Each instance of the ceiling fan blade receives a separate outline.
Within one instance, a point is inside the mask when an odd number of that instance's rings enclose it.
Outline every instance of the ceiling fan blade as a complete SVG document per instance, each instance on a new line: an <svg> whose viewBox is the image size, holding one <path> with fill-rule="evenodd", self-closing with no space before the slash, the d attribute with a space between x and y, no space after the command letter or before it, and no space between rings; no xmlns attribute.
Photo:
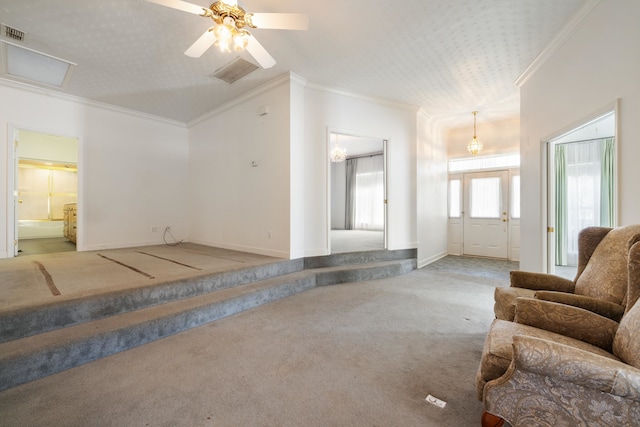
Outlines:
<svg viewBox="0 0 640 427"><path fill-rule="evenodd" d="M309 19L306 14L292 13L256 13L251 15L251 22L256 28L275 29L298 30L307 30L309 25Z"/></svg>
<svg viewBox="0 0 640 427"><path fill-rule="evenodd" d="M197 5L180 0L146 0L149 2L180 10L198 15L202 15L203 11L203 8Z"/></svg>
<svg viewBox="0 0 640 427"><path fill-rule="evenodd" d="M204 33L185 51L185 55L196 58L200 57L208 49L213 45L216 40L215 34L209 30Z"/></svg>
<svg viewBox="0 0 640 427"><path fill-rule="evenodd" d="M276 61L256 39L251 34L248 38L248 43L246 49L253 57L263 69L271 68L275 65Z"/></svg>

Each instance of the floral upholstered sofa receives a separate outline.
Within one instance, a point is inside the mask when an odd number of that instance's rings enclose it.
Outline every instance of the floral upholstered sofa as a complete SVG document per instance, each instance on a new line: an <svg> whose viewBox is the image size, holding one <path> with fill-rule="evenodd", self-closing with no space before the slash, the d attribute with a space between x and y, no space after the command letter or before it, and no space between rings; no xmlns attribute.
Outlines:
<svg viewBox="0 0 640 427"><path fill-rule="evenodd" d="M636 303L640 294L640 242L636 241L627 252L625 275L627 279L626 306L619 322L583 308L532 298L522 297L515 300L515 322L495 319L486 338L476 382L478 396L483 402L486 413L502 418L514 426L583 427L600 426L623 427L640 427L640 303ZM483 425L499 425L493 417L483 417Z"/></svg>
<svg viewBox="0 0 640 427"><path fill-rule="evenodd" d="M510 287L496 287L494 311L497 319L513 320L515 315L515 302L518 297L532 297L577 306L597 313L614 320L619 321L625 309L627 301L627 258L629 247L640 237L640 224L613 228L589 227L582 230L579 235L578 245L579 249L577 275L573 281L555 275L521 271L512 271Z"/></svg>

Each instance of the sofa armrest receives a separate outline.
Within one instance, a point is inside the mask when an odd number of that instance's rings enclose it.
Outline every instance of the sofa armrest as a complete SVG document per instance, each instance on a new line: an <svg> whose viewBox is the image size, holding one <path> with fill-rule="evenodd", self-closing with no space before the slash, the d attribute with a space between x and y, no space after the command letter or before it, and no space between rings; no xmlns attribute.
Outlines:
<svg viewBox="0 0 640 427"><path fill-rule="evenodd" d="M510 271L510 286L535 290L546 290L564 292L573 293L575 288L575 282L561 277L549 274L520 271Z"/></svg>
<svg viewBox="0 0 640 427"><path fill-rule="evenodd" d="M625 307L609 301L605 301L583 295L571 294L563 292L549 291L536 291L535 298L573 306L582 308L613 320L616 322L620 321L625 311Z"/></svg>
<svg viewBox="0 0 640 427"><path fill-rule="evenodd" d="M611 352L614 338L619 325L617 322L587 310L581 308L533 298L521 298L516 298L516 313L514 321L523 324L556 333L588 343Z"/></svg>
<svg viewBox="0 0 640 427"><path fill-rule="evenodd" d="M523 370L545 377L614 395L626 399L630 399L640 403L640 370L615 359L611 359L606 357L547 340L517 334L513 338L513 355L512 368Z"/></svg>

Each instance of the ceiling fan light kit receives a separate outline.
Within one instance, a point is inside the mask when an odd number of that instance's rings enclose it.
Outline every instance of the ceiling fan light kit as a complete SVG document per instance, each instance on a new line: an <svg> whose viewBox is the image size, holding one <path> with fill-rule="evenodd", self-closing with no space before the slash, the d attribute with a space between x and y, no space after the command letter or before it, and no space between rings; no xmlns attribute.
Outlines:
<svg viewBox="0 0 640 427"><path fill-rule="evenodd" d="M147 1L198 15L212 19L216 25L210 28L188 48L185 54L192 57L200 57L211 45L215 44L224 52L247 50L262 68L271 68L276 62L245 27L255 28L276 29L304 30L308 29L308 18L305 14L285 13L248 13L233 0L219 0L213 3L206 9L181 0L147 0Z"/></svg>
<svg viewBox="0 0 640 427"><path fill-rule="evenodd" d="M226 17L222 24L219 24L208 30L213 32L216 39L215 44L218 45L221 51L230 52L232 49L237 51L246 49L250 35L249 31L237 29L233 24L231 18Z"/></svg>

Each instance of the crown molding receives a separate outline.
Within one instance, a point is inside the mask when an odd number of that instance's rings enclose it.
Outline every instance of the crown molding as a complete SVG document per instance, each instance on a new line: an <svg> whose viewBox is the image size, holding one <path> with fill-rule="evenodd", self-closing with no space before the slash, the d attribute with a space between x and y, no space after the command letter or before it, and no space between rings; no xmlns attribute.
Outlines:
<svg viewBox="0 0 640 427"><path fill-rule="evenodd" d="M552 40L547 46L533 61L515 81L514 83L519 89L523 85L565 44L580 26L585 19L592 13L594 9L598 7L603 0L587 0L583 6L578 10L563 28Z"/></svg>
<svg viewBox="0 0 640 427"><path fill-rule="evenodd" d="M292 83L304 85L306 84L306 80L300 76L292 72L285 72L271 80L227 102L219 107L212 110L188 122L186 126L191 127L201 123L234 107L265 92L285 84Z"/></svg>
<svg viewBox="0 0 640 427"><path fill-rule="evenodd" d="M179 127L186 128L186 123L158 116L108 104L64 93L57 90L38 86L31 84L18 81L0 76L0 86L3 86L40 95L46 96L64 101L80 104L86 106L136 117Z"/></svg>
<svg viewBox="0 0 640 427"><path fill-rule="evenodd" d="M330 87L316 83L308 83L306 87L319 91L352 98L380 104L395 108L398 108L410 111L417 114L420 109L420 107L414 105L393 101L386 99L368 96L336 88Z"/></svg>

